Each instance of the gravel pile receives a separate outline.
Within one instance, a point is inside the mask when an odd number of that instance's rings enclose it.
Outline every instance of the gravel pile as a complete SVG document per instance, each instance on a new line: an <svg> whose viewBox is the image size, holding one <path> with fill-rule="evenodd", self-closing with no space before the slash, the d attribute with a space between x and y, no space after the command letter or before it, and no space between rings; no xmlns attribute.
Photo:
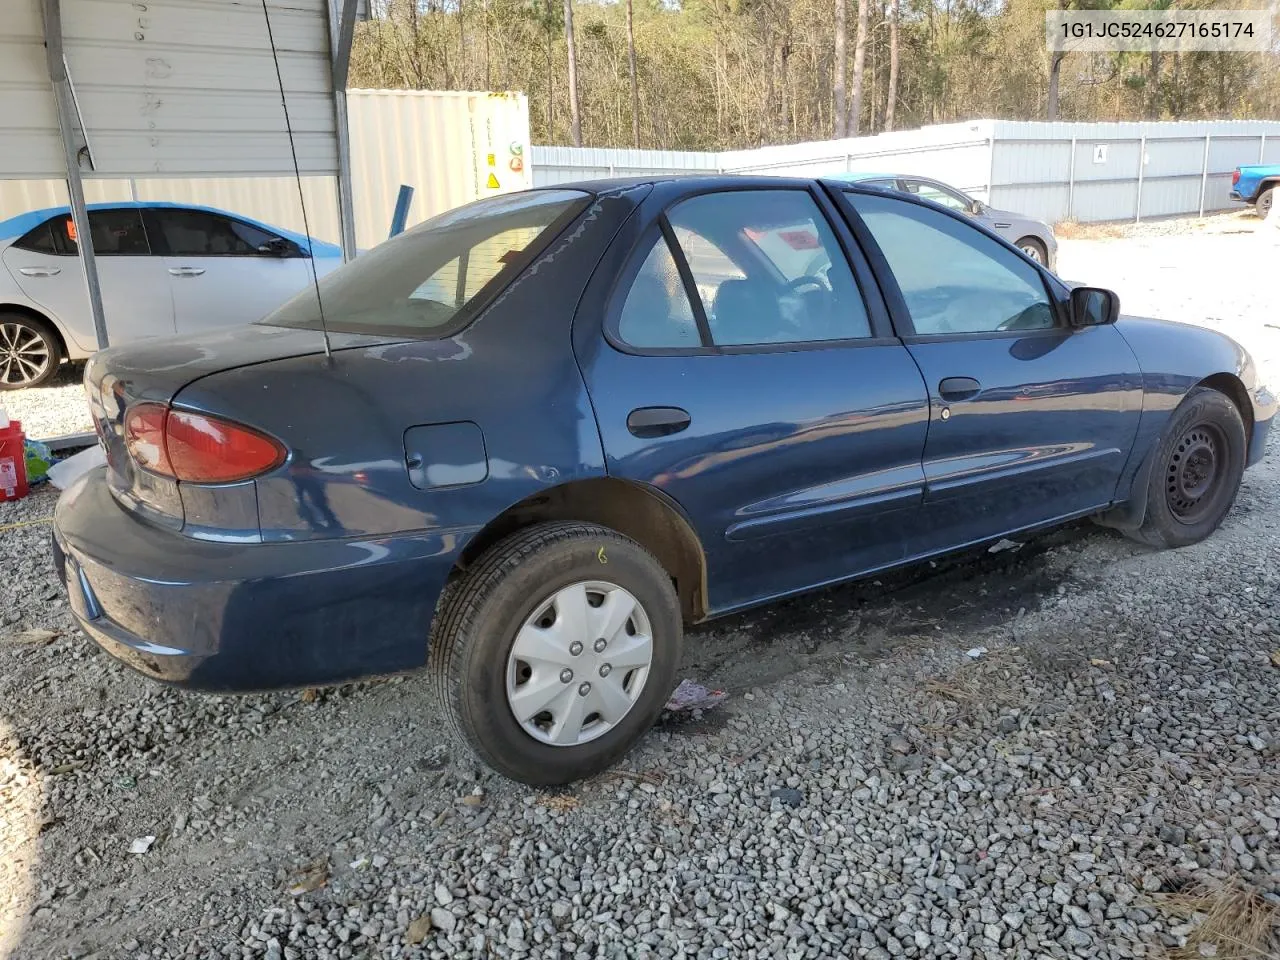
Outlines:
<svg viewBox="0 0 1280 960"><path fill-rule="evenodd" d="M82 383L84 363L63 364L57 376L48 384L41 387L0 393L0 406L6 410L11 419L20 420L27 436L34 439L44 439L93 431L93 426Z"/></svg>
<svg viewBox="0 0 1280 960"><path fill-rule="evenodd" d="M73 629L47 556L49 494L0 508L0 958L758 957L977 958L1229 956L1244 912L1266 925L1280 915L1280 513L1280 455L1248 473L1239 503L1218 535L1195 548L1157 554L1084 524L1022 546L824 592L694 631L682 675L730 690L730 699L698 718L667 718L617 770L561 792L535 792L497 778L447 748L420 677L312 692L224 698L184 694L143 681L108 659ZM1276 940L1252 956L1280 956Z"/></svg>

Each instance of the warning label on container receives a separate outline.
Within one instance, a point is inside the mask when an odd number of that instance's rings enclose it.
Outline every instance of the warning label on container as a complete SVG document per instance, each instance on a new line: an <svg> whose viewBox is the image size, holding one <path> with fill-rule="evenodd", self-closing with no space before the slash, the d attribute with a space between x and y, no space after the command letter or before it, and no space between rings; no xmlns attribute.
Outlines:
<svg viewBox="0 0 1280 960"><path fill-rule="evenodd" d="M12 497L16 494L17 478L15 464L13 458L2 458L0 462L0 492L6 497Z"/></svg>
<svg viewBox="0 0 1280 960"><path fill-rule="evenodd" d="M490 172L486 184L487 188L492 189L500 189L500 184L494 172Z"/></svg>

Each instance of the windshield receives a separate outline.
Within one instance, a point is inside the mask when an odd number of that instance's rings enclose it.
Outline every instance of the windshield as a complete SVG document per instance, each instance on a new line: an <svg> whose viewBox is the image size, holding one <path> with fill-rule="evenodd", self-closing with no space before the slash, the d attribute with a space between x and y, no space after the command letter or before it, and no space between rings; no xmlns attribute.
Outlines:
<svg viewBox="0 0 1280 960"><path fill-rule="evenodd" d="M425 222L379 246L320 280L319 291L326 325L330 331L428 338L450 335L475 314L475 308L513 277L589 200L589 194L571 190L536 190L486 199L455 209ZM258 322L268 325L310 329L321 328L315 287L310 286Z"/></svg>

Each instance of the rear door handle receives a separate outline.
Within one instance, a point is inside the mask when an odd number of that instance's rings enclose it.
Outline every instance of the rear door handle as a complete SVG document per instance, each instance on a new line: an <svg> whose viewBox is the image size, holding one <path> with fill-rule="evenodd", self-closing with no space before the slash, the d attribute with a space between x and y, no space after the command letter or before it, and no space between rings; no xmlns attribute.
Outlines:
<svg viewBox="0 0 1280 960"><path fill-rule="evenodd" d="M938 388L940 398L949 401L956 401L968 399L978 394L981 390L981 385L976 379L965 377L949 377L940 381Z"/></svg>
<svg viewBox="0 0 1280 960"><path fill-rule="evenodd" d="M687 428L692 421L688 412L679 407L646 407L633 410L627 418L627 427L632 434L639 438L652 438L665 436L680 432Z"/></svg>
<svg viewBox="0 0 1280 960"><path fill-rule="evenodd" d="M19 268L19 272L25 276L36 277L44 277L55 276L61 273L61 268L54 266L36 266Z"/></svg>
<svg viewBox="0 0 1280 960"><path fill-rule="evenodd" d="M176 277L195 277L205 274L205 269L193 267L175 267L168 270L169 274Z"/></svg>

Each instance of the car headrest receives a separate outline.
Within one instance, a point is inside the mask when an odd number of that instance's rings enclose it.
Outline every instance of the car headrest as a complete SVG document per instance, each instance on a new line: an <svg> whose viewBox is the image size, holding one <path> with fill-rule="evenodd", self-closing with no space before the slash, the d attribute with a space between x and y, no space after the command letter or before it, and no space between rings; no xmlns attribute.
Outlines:
<svg viewBox="0 0 1280 960"><path fill-rule="evenodd" d="M767 282L746 278L725 280L718 287L713 303L715 321L715 338L718 343L735 344L781 342L787 339L776 293Z"/></svg>

